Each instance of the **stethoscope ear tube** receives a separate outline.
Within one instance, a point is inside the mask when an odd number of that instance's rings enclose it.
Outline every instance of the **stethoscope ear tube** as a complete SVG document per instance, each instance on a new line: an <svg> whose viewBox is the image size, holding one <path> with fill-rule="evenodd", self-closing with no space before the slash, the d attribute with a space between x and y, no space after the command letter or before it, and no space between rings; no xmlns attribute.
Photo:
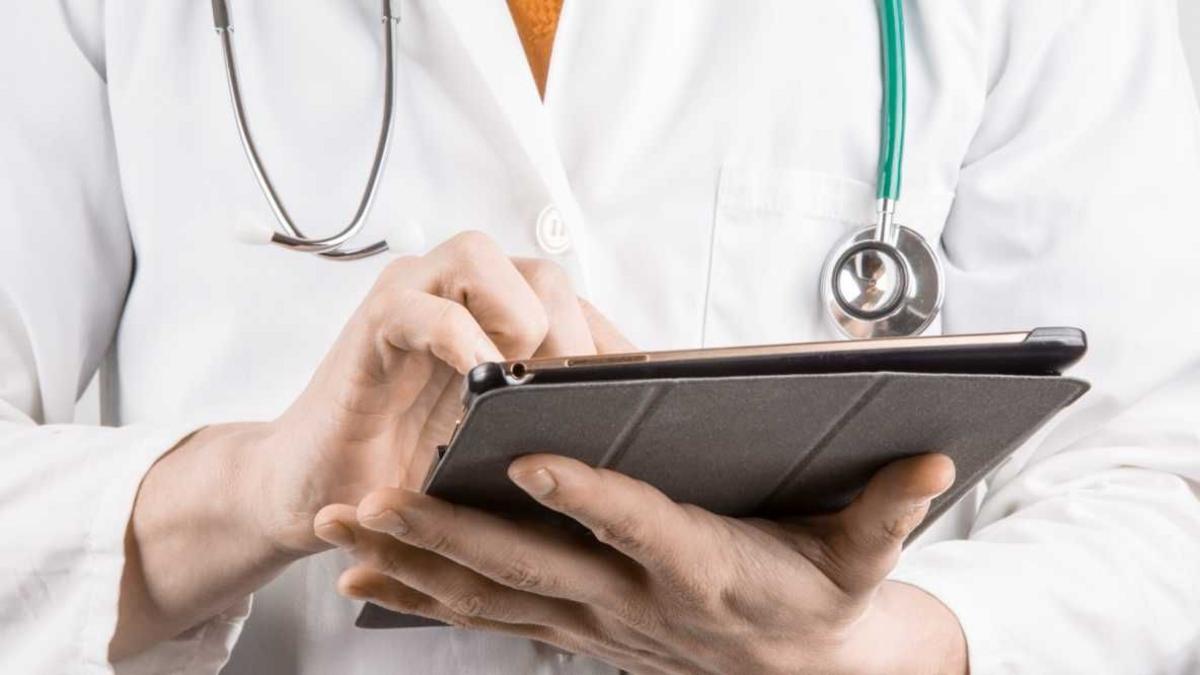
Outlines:
<svg viewBox="0 0 1200 675"><path fill-rule="evenodd" d="M878 218L874 227L857 232L832 251L822 273L821 298L838 330L851 337L875 337L913 335L925 329L937 314L943 296L943 276L937 256L919 234L894 222L896 204L901 195L906 136L907 72L903 0L877 0L881 35L882 103L880 148L877 180ZM385 240L357 249L343 249L346 243L361 232L376 195L389 148L395 113L395 23L390 0L381 0L385 50L385 84L382 127L368 181L352 221L333 236L322 238L307 238L287 212L264 167L246 121L231 36L233 30L227 0L212 0L214 28L220 37L236 125L249 165L280 228L249 228L248 238L336 260L352 260L373 255L389 249Z"/></svg>
<svg viewBox="0 0 1200 675"><path fill-rule="evenodd" d="M240 140L253 174L281 230L271 232L269 242L292 250L316 254L326 258L345 261L367 257L387 250L387 242L381 241L356 249L342 249L344 245L362 231L378 190L390 144L395 114L395 17L392 12L390 0L382 0L382 20L384 25L385 75L383 102L383 119L369 178L351 222L332 236L321 238L306 237L287 212L264 166L250 131L243 104L231 35L233 30L226 0L212 0L214 26L221 41L229 92Z"/></svg>
<svg viewBox="0 0 1200 675"><path fill-rule="evenodd" d="M225 0L212 0L212 10L215 29L219 31L228 29L230 24L228 8Z"/></svg>

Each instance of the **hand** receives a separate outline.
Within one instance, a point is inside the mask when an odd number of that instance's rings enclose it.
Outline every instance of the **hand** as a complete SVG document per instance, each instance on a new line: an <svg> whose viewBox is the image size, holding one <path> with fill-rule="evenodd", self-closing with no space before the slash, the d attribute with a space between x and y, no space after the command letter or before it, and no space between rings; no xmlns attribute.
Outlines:
<svg viewBox="0 0 1200 675"><path fill-rule="evenodd" d="M402 257L389 265L347 324L302 394L279 419L266 426L257 445L261 479L254 487L257 517L263 529L282 551L301 555L328 547L312 534L311 520L320 507L336 501L356 502L371 489L387 486L415 486L425 477L438 445L448 440L461 409L462 375L481 362L556 354L584 354L628 348L628 343L597 313L576 297L564 272L550 261L507 258L493 241L481 233L465 233L450 239L423 257Z"/></svg>
<svg viewBox="0 0 1200 675"><path fill-rule="evenodd" d="M357 501L370 490L384 486L412 486L421 480L438 444L448 439L460 407L461 375L481 361L542 354L586 353L630 349L614 328L586 303L576 298L564 273L550 262L506 258L486 236L470 233L454 237L425 256L399 259L388 267L348 323L305 390L280 418L272 422L210 425L180 442L150 468L140 485L126 534L117 626L110 643L110 659L121 659L200 623L258 589L299 556L329 547L313 535L311 523L316 510L332 501Z"/></svg>
<svg viewBox="0 0 1200 675"><path fill-rule="evenodd" d="M574 518L594 534L594 541L544 527L521 524L401 489L376 490L356 507L336 504L320 511L314 525L319 536L351 551L360 563L341 576L338 589L346 595L459 626L523 636L601 659L630 671L650 673L902 673L965 672L965 644L955 617L935 599L914 587L883 581L900 554L902 543L926 514L930 501L953 483L953 464L943 455L927 455L898 462L880 471L851 505L832 515L785 522L720 517L692 506L676 504L647 484L562 457L532 454L511 464L509 478L545 506Z"/></svg>

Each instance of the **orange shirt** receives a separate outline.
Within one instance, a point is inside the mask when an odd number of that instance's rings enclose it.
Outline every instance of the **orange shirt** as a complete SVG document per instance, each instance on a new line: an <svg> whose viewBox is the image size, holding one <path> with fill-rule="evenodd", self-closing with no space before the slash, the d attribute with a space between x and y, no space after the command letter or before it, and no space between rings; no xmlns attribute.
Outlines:
<svg viewBox="0 0 1200 675"><path fill-rule="evenodd" d="M539 95L544 96L545 86L555 34L563 0L507 0L508 5L539 91Z"/></svg>

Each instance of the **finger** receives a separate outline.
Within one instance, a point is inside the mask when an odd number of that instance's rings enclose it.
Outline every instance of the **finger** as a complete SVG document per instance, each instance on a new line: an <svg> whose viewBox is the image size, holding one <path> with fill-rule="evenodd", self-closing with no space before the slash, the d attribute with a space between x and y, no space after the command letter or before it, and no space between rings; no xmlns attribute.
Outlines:
<svg viewBox="0 0 1200 675"><path fill-rule="evenodd" d="M583 606L570 601L536 595L504 586L446 558L399 541L388 535L367 529L359 523L354 509L337 505L318 514L316 532L327 534L333 520L340 531L350 533L348 540L340 545L367 566L440 603L459 616L511 623L535 624L556 627L579 634L587 633L589 617Z"/></svg>
<svg viewBox="0 0 1200 675"><path fill-rule="evenodd" d="M547 335L549 320L541 301L510 259L490 237L478 232L464 232L448 240L431 251L426 257L432 271L433 292L464 305L504 355L511 359L528 358L540 347Z"/></svg>
<svg viewBox="0 0 1200 675"><path fill-rule="evenodd" d="M826 544L836 565L832 578L839 586L851 593L867 592L877 586L894 567L905 540L924 518L932 500L950 487L955 477L953 461L942 454L928 454L894 462L875 474L861 493L850 505L834 516Z"/></svg>
<svg viewBox="0 0 1200 675"><path fill-rule="evenodd" d="M350 387L360 398L386 396L377 406L380 416L387 416L383 421L392 427L391 445L396 448L410 448L412 452L404 453L398 458L386 453L373 458L372 476L384 478L393 474L397 478L385 483L415 489L422 485L425 478L436 462L438 456L437 447L447 442L462 411L461 395L463 379L453 370L431 358L406 360L395 379L399 382L407 377L410 387L399 385L390 390L386 387ZM370 437L362 419L357 419L345 430L349 439ZM410 420L419 421L419 425L395 423L397 411ZM424 383L418 389L410 383Z"/></svg>
<svg viewBox="0 0 1200 675"><path fill-rule="evenodd" d="M477 615L461 613L431 596L421 592L367 565L352 567L342 573L337 582L337 590L341 594L355 599L372 602L393 611L421 616L459 627L509 634L550 643L558 631L549 626L530 624L511 623Z"/></svg>
<svg viewBox="0 0 1200 675"><path fill-rule="evenodd" d="M399 288L386 292L373 291L343 330L336 347L324 359L313 378L317 386L306 389L306 396L314 397L317 406L324 406L332 400L337 409L357 414L356 425L369 418L391 425L390 417L426 402L429 387L415 387L413 383L439 384L452 380L455 373L464 374L480 362L502 359L496 346L465 308L449 300L412 288ZM365 437L375 433L366 427L356 430Z"/></svg>
<svg viewBox="0 0 1200 675"><path fill-rule="evenodd" d="M462 628L482 630L537 640L571 653L590 653L613 664L639 664L637 652L588 635L582 635L551 626L496 621L487 617L464 615L456 612L444 603L368 566L358 565L348 569L338 578L337 589L343 595L359 600L372 602L395 612L422 616ZM644 670L639 666L637 672L665 672L656 669Z"/></svg>
<svg viewBox="0 0 1200 675"><path fill-rule="evenodd" d="M593 468L579 461L555 455L537 454L519 458L510 465L508 472L510 479L540 503L572 518L591 530L597 539L638 562L659 571L674 571L702 542L696 542L698 526L691 514L650 485L613 471Z"/></svg>
<svg viewBox="0 0 1200 675"><path fill-rule="evenodd" d="M615 608L634 592L629 562L570 539L565 533L526 526L476 510L458 506L421 494L395 489L382 489L369 494L358 506L358 520L366 528L389 535L407 543L453 561L503 586L554 598L567 599L604 608Z"/></svg>
<svg viewBox="0 0 1200 675"><path fill-rule="evenodd" d="M349 350L334 350L338 364L349 360L354 372L366 374L368 385L385 384L394 378L411 379L394 372L397 356L387 345L403 352L428 352L463 374L483 361L502 361L506 352L518 359L532 355L545 337L547 317L540 301L513 264L485 234L467 232L451 238L423 257L405 256L390 263L380 275L368 297L341 339L350 339L359 347ZM398 359L404 367L421 365L410 359ZM368 403L377 405L383 394L377 392Z"/></svg>
<svg viewBox="0 0 1200 675"><path fill-rule="evenodd" d="M378 327L387 343L396 349L406 352L429 352L463 375L480 362L502 360L501 353L481 325L466 307L451 300L410 288L402 288L382 298L370 311L372 316L368 320Z"/></svg>
<svg viewBox="0 0 1200 675"><path fill-rule="evenodd" d="M535 258L514 258L513 263L541 302L546 312L548 329L544 340L534 356L593 355L596 350L587 320L572 288L570 278L562 267L551 261Z"/></svg>
<svg viewBox="0 0 1200 675"><path fill-rule="evenodd" d="M407 460L407 471L402 475L407 479L397 485L410 489L420 489L429 473L436 465L439 457L437 448L448 443L463 413L462 394L463 384L461 378L455 377L446 380L441 385L441 389L432 391L426 408L415 413L412 419L423 419L423 424L415 435L414 450ZM435 388L439 383L431 382L428 388Z"/></svg>
<svg viewBox="0 0 1200 675"><path fill-rule="evenodd" d="M630 352L638 350L619 330L612 322L584 298L577 299L588 325L596 351L601 354Z"/></svg>

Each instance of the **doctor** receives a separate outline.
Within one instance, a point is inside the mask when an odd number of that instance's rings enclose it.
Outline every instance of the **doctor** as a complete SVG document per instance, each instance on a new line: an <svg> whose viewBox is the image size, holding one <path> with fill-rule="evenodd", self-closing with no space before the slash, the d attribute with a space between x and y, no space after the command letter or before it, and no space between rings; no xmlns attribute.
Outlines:
<svg viewBox="0 0 1200 675"><path fill-rule="evenodd" d="M699 672L1194 672L1200 665L1200 429L1200 319L1189 291L1200 285L1200 226L1194 214L1200 175L1200 123L1178 41L1175 0L909 2L909 145L906 198L897 217L936 244L948 277L944 313L928 332L966 333L1068 323L1088 330L1093 349L1078 371L1095 389L901 555L898 546L954 472L938 454L890 466L847 511L798 524L731 521L669 502L647 487L545 454L522 458L509 475L532 494L595 529L603 545L579 547L408 493L455 418L460 373L483 359L626 348L657 348L833 338L814 290L826 251L872 219L880 97L874 2L570 2L558 13L530 15L525 3L405 0L398 30L397 113L389 160L364 237L391 234L399 254L343 263L235 241L235 225L273 222L239 147L208 2L14 2L0 56L0 514L0 671L40 672L327 673ZM278 192L307 233L328 234L346 222L360 196L376 141L383 64L377 0L311 3L257 0L231 4L247 115ZM351 627L358 605L335 591L477 628L369 632ZM72 425L74 400L101 364L106 427Z"/></svg>

